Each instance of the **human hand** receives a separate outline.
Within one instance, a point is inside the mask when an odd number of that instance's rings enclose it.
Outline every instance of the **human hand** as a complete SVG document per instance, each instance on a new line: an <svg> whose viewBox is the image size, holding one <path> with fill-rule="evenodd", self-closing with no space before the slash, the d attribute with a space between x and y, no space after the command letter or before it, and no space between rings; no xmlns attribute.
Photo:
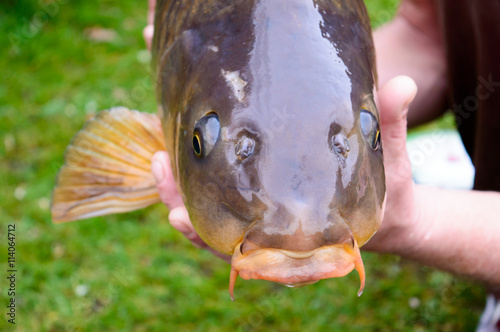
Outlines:
<svg viewBox="0 0 500 332"><path fill-rule="evenodd" d="M172 226L183 234L195 247L206 249L229 263L231 258L214 250L203 241L196 232L190 221L188 213L183 203L182 198L177 189L170 165L170 161L168 153L165 151L160 151L155 153L152 159L152 173L157 183L157 187L162 201L170 210L169 216L169 220Z"/></svg>
<svg viewBox="0 0 500 332"><path fill-rule="evenodd" d="M496 253L500 251L498 214L500 214L500 194L496 192L457 190L447 190L429 186L415 185L412 180L410 163L405 146L408 107L417 91L413 79L399 76L391 80L379 90L378 101L381 123L381 130L386 178L387 203L383 222L379 230L362 249L398 255L429 266L484 282L495 287L500 287L500 267Z"/></svg>
<svg viewBox="0 0 500 332"><path fill-rule="evenodd" d="M406 76L398 76L388 81L378 92L378 105L380 117L381 134L385 168L387 200L384 218L381 227L374 236L363 248L372 251L393 253L406 245L405 241L417 228L418 212L416 208L418 197L414 189L410 162L406 148L407 124L408 109L417 92L416 84L412 79ZM410 247L404 250L411 250Z"/></svg>

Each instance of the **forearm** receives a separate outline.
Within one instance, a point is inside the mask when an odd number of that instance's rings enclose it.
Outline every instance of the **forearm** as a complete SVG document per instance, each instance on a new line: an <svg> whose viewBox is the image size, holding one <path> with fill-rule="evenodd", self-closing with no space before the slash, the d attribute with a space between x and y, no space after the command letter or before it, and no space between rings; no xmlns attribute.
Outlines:
<svg viewBox="0 0 500 332"><path fill-rule="evenodd" d="M455 191L415 185L415 198L417 211L415 223L411 223L400 240L389 250L393 253L455 274L467 276L500 287L500 193L492 192L466 191Z"/></svg>

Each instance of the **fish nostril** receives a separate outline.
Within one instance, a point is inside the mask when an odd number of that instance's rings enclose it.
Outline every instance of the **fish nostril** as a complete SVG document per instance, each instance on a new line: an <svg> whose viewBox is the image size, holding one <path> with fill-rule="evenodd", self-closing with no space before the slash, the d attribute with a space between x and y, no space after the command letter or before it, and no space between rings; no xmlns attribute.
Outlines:
<svg viewBox="0 0 500 332"><path fill-rule="evenodd" d="M333 135L331 141L331 147L333 151L334 152L340 157L344 159L346 159L349 151L350 151L350 147L349 142L345 136L343 134L339 133L340 134Z"/></svg>
<svg viewBox="0 0 500 332"><path fill-rule="evenodd" d="M253 154L255 147L255 142L253 139L246 136L242 136L239 141L235 149L235 152L238 157L241 161L243 161L247 159Z"/></svg>

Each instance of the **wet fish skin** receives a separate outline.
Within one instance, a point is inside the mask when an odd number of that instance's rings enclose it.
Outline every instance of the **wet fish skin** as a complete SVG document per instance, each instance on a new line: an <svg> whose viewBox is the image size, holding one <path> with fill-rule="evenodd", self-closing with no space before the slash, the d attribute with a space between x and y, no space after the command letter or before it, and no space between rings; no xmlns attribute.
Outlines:
<svg viewBox="0 0 500 332"><path fill-rule="evenodd" d="M382 148L372 152L360 131L360 111L363 107L378 119L373 97L375 78L374 54L368 17L362 1L320 1L304 0L281 1L158 1L153 51L159 80L158 93L167 148L172 154L172 167L194 226L204 240L216 250L229 254L245 238L260 247L305 251L325 245L355 241L361 246L372 236L380 224L385 193ZM200 160L192 153L192 133L196 122L209 112L216 112L220 120L221 131L218 143L206 158ZM236 146L243 138L254 140L255 148L251 157L242 163L235 153ZM351 146L346 159L333 153L330 142L334 135L339 135ZM235 73L245 85L238 95L223 73Z"/></svg>
<svg viewBox="0 0 500 332"><path fill-rule="evenodd" d="M135 210L160 202L151 170L151 158L157 150L169 151L174 176L194 227L205 242L218 251L232 256L230 282L231 295L237 276L275 281L291 286L307 285L321 279L344 276L355 268L361 279L360 294L364 285L364 269L359 249L376 231L381 223L386 199L383 160L377 111L374 100L376 78L372 37L367 13L362 0L212 0L202 1L165 0L157 2L153 51L159 109L158 116L120 108L100 112L77 133L66 150L65 163L59 172L51 209L54 222L61 222Z"/></svg>

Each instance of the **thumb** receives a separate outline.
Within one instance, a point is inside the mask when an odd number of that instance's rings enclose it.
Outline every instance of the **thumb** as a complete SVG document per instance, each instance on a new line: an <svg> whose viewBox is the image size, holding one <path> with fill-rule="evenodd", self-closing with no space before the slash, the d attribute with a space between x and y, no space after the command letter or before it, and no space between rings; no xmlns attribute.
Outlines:
<svg viewBox="0 0 500 332"><path fill-rule="evenodd" d="M411 176L411 168L406 149L407 123L408 107L413 100L417 92L417 87L413 79L407 76L397 76L386 83L378 92L378 103L380 115L380 120L382 140L382 144L384 151L384 162L386 165L386 171L396 172L403 177Z"/></svg>
<svg viewBox="0 0 500 332"><path fill-rule="evenodd" d="M417 88L415 82L409 76L397 76L386 83L378 92L379 106L381 121L381 128L385 137L384 145L384 149L394 147L394 143L398 149L405 145L407 128L407 123L408 107L413 100L417 92Z"/></svg>
<svg viewBox="0 0 500 332"><path fill-rule="evenodd" d="M172 173L169 156L166 151L159 151L154 154L152 159L151 170L156 181L159 194L162 201L170 210L172 210L183 205L182 197L180 195L177 189L176 183Z"/></svg>

